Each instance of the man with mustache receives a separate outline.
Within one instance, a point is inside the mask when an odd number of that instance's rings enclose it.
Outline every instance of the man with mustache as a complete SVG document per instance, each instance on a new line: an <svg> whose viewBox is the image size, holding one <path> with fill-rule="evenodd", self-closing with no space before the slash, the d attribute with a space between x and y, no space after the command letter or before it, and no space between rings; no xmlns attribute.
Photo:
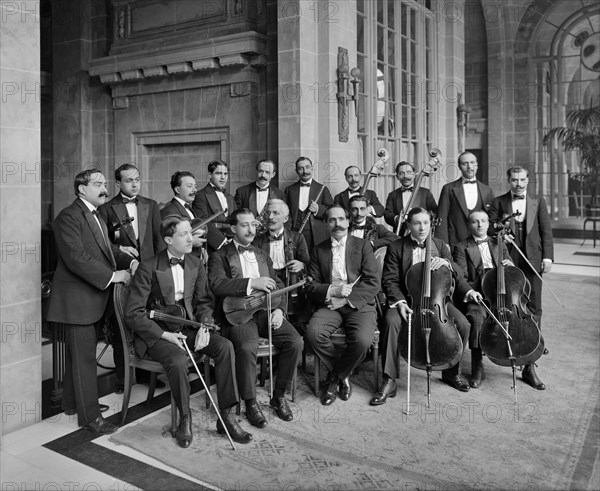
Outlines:
<svg viewBox="0 0 600 491"><path fill-rule="evenodd" d="M349 378L354 368L363 361L372 342L376 324L375 295L380 291L380 282L376 260L371 246L367 241L348 234L349 220L347 211L339 205L332 205L324 212L330 237L316 246L311 255L309 274L314 280L307 287L309 294L317 308L309 321L305 336L314 353L325 364L329 371L320 400L323 405L330 405L336 400L338 392L341 400L346 401L351 397L352 389ZM346 336L346 347L341 354L331 340L331 336L340 326L344 329Z"/></svg>
<svg viewBox="0 0 600 491"><path fill-rule="evenodd" d="M96 348L97 344L96 323L102 319L109 301L113 283L129 283L131 277L130 268L133 273L139 263L110 242L106 225L99 219L97 208L105 203L107 195L106 180L100 169L92 169L78 173L74 181L75 201L58 214L53 224L58 255L58 262L53 278L53 286L49 302L47 321L64 324L66 337L66 356L63 386L63 408L67 414L77 414L79 425L95 433L102 434L113 433L118 427L104 419L100 414L97 385Z"/></svg>
<svg viewBox="0 0 600 491"><path fill-rule="evenodd" d="M402 161L397 164L395 171L397 179L401 182L401 187L391 192L387 197L384 215L385 220L395 231L402 214L411 211L406 209L414 191L414 182L416 177L415 170L415 166L410 162ZM412 203L412 208L420 207L432 212L437 212L437 205L435 200L429 189L420 185L416 196ZM400 231L401 237L406 233L407 229L405 224Z"/></svg>
<svg viewBox="0 0 600 491"><path fill-rule="evenodd" d="M302 156L295 161L295 168L299 181L287 187L284 193L286 202L289 206L292 223L292 230L298 231L307 213L310 214L308 221L302 232L307 244L309 251L317 244L326 239L328 235L327 227L323 221L323 216L326 208L334 202L329 189L313 179L314 166L310 158ZM321 188L325 188L320 195Z"/></svg>
<svg viewBox="0 0 600 491"><path fill-rule="evenodd" d="M226 189L229 173L229 166L226 162L219 160L215 160L208 163L209 182L204 188L197 192L193 202L193 210L199 218L207 218L220 211L222 213L207 225L207 241L209 254L220 248L224 245L229 242L231 236L228 223L228 218L235 208L235 199Z"/></svg>
<svg viewBox="0 0 600 491"><path fill-rule="evenodd" d="M346 210L350 211L350 199L354 196L359 195L362 181L359 167L354 166L350 166L346 168L344 175L349 188L334 196L334 203L342 206ZM376 193L372 190L367 189L364 193L368 205L367 210L369 214L377 218L383 216L384 212L384 208L378 199Z"/></svg>
<svg viewBox="0 0 600 491"><path fill-rule="evenodd" d="M237 189L234 197L235 203L237 208L248 208L254 213L256 217L260 217L263 212L268 201L272 199L284 199L283 193L278 187L271 183L276 174L275 165L272 160L264 159L259 161L256 167L257 173L257 180ZM261 224L265 221L261 219Z"/></svg>
<svg viewBox="0 0 600 491"><path fill-rule="evenodd" d="M118 191L114 198L100 206L98 210L100 216L107 225L110 241L120 246L121 251L140 261L153 256L165 248L165 244L160 235L160 211L156 201L139 195L141 187L140 173L137 167L129 162L118 167L115 171L115 180ZM115 394L122 394L124 390L124 354L119 330L113 315L111 322L114 327L113 357L116 370L116 379ZM150 378L149 371L137 368L136 373L136 379L138 383L148 383ZM157 379L156 388L164 387L164 383Z"/></svg>
<svg viewBox="0 0 600 491"><path fill-rule="evenodd" d="M171 201L164 206L160 211L161 219L171 215L176 215L192 219L196 218L196 214L192 206L197 192L195 175L188 171L177 171L172 175L170 183L174 196ZM193 235L193 255L202 256L202 247L207 240L205 236L205 230L199 229Z"/></svg>
<svg viewBox="0 0 600 491"><path fill-rule="evenodd" d="M349 208L351 217L350 234L356 237L367 240L372 246L374 251L382 247L389 245L400 237L383 225L379 225L370 215L368 201L367 197L360 195L354 195L349 202Z"/></svg>
<svg viewBox="0 0 600 491"><path fill-rule="evenodd" d="M458 158L458 165L462 175L459 179L444 185L440 195L437 218L441 219L441 225L436 228L435 236L447 243L453 248L458 243L467 239L470 235L468 216L470 211L476 209L487 210L494 198L494 193L490 187L475 178L478 167L477 157L469 152L463 152Z"/></svg>
<svg viewBox="0 0 600 491"><path fill-rule="evenodd" d="M257 355L259 337L268 337L269 319L266 310L257 310L248 322L233 326L224 314L222 305L226 296L243 297L261 292L268 293L284 287L274 270L271 258L261 249L252 245L256 232L256 221L253 213L248 209L243 208L234 211L230 217L230 225L233 236L232 241L209 256L208 269L210 286L217 300L216 319L222 326L222 334L232 342L236 352L236 372L240 398L245 401L246 415L250 423L257 428L265 428L267 421L256 399ZM303 340L286 318L287 298L283 294L280 304L271 311L272 343L280 350L276 381L270 381L274 389L270 405L282 420L290 421L294 418L285 396L285 391L290 389L298 359L303 349Z"/></svg>
<svg viewBox="0 0 600 491"><path fill-rule="evenodd" d="M542 304L542 283L540 279L517 251L513 244L518 247L540 275L550 272L554 258L552 228L547 206L543 197L530 196L527 192L527 188L529 181L529 171L522 166L514 166L507 171L508 181L510 188L508 192L494 199L489 209L490 221L493 223L519 210L520 215L510 219L508 225L514 237L508 247L509 252L515 265L523 271L531 285L530 302L528 306L541 330ZM544 390L546 386L537 376L534 363L530 363L523 368L522 379L537 390ZM510 236L506 236L507 242L511 240Z"/></svg>

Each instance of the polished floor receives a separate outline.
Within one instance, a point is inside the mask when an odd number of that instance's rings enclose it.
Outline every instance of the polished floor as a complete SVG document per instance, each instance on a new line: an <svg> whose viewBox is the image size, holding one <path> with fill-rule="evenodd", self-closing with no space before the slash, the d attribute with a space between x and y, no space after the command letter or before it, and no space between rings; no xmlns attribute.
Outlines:
<svg viewBox="0 0 600 491"><path fill-rule="evenodd" d="M53 490L58 489L81 490L95 490L169 489L213 488L154 459L126 447L113 444L107 436L97 437L86 431L77 427L76 417L62 413L2 437L0 479L2 490ZM600 277L600 247L593 248L589 240L583 248L578 241L565 241L556 244L556 257L552 273L557 275L564 274ZM131 415L135 420L149 417L169 404L169 396L165 389L158 390L152 405L144 404L147 387L142 385L134 385L130 407ZM117 421L122 397L110 393L101 399L102 403L109 405L109 411L104 415ZM194 382L196 390L200 389L199 384Z"/></svg>

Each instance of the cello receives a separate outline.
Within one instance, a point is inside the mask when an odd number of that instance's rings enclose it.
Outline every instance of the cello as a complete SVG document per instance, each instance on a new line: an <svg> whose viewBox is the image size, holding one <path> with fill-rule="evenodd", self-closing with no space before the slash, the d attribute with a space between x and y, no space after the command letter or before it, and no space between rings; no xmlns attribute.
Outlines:
<svg viewBox="0 0 600 491"><path fill-rule="evenodd" d="M403 322L400 334L402 341L401 356L413 367L427 371L427 406L430 407L430 386L432 370L444 370L452 367L459 361L463 353L463 343L455 323L449 316L447 312L446 303L451 297L454 289L454 279L452 271L448 268L442 267L436 270L431 270L431 262L434 245L432 237L434 233L434 221L432 218L432 226L426 241L425 261L412 265L406 274L405 283L407 287L413 312L410 341L410 348L411 356L408 358L408 328Z"/></svg>
<svg viewBox="0 0 600 491"><path fill-rule="evenodd" d="M482 350L493 363L502 366L511 366L513 374L513 387L516 403L516 366L531 363L539 359L544 350L544 342L538 325L527 306L531 287L523 272L515 266L505 266L502 261L506 230L503 226L497 236L498 245L497 262L497 268L487 271L482 278L482 291L484 297L490 305L490 309L485 306L491 315L484 321L479 341Z"/></svg>

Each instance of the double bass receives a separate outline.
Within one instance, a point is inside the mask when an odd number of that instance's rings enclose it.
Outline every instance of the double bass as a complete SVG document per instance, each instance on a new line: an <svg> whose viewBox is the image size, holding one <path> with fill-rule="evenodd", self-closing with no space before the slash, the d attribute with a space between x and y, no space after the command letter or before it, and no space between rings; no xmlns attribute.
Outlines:
<svg viewBox="0 0 600 491"><path fill-rule="evenodd" d="M399 337L402 341L401 355L411 366L427 372L427 405L430 406L430 382L432 370L444 370L450 368L458 363L463 354L463 342L454 320L450 318L447 311L446 304L451 298L454 288L454 279L452 271L446 267L441 267L435 271L431 269L432 252L435 245L432 238L434 231L434 221L432 218L432 226L426 241L425 261L412 265L407 272L405 281L411 301L412 317L412 330L410 338L410 345L411 357L408 357L409 336L407 327L403 322Z"/></svg>
<svg viewBox="0 0 600 491"><path fill-rule="evenodd" d="M539 327L527 305L531 288L530 284L522 271L517 266L505 266L502 261L506 229L502 228L499 232L497 238L498 245L497 262L497 268L492 269L485 273L482 279L482 291L485 299L490 305L490 310L485 306L491 315L484 321L479 341L482 350L493 363L502 366L511 366L513 373L513 387L516 403L516 366L531 363L539 359L544 350L544 343Z"/></svg>

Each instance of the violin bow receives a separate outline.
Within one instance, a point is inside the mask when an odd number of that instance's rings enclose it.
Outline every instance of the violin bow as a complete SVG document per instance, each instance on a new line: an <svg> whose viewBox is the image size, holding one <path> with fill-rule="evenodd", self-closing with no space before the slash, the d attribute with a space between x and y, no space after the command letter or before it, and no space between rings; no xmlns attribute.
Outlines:
<svg viewBox="0 0 600 491"><path fill-rule="evenodd" d="M184 339L182 345L184 345L191 360L208 396L217 414L217 416L223 427L233 449L235 451L236 449L230 434L223 420L218 407L217 407L209 389L206 384L204 380L193 356L186 341Z"/></svg>
<svg viewBox="0 0 600 491"><path fill-rule="evenodd" d="M410 379L411 357L411 345L412 323L412 314L408 312L408 353L407 360L408 358L407 377L407 398L406 407L404 411L404 414L408 415L410 410Z"/></svg>
<svg viewBox="0 0 600 491"><path fill-rule="evenodd" d="M273 397L273 368L272 358L273 354L272 349L272 323L271 300L271 293L270 290L267 294L267 305L268 327L268 331L269 353L269 374L270 378L269 385L269 389L270 399L274 398Z"/></svg>
<svg viewBox="0 0 600 491"><path fill-rule="evenodd" d="M488 307L483 300L481 300L477 302L478 304L483 306L488 313L500 328L503 332L507 340L512 340L512 338L508 332L505 328L493 313Z"/></svg>

